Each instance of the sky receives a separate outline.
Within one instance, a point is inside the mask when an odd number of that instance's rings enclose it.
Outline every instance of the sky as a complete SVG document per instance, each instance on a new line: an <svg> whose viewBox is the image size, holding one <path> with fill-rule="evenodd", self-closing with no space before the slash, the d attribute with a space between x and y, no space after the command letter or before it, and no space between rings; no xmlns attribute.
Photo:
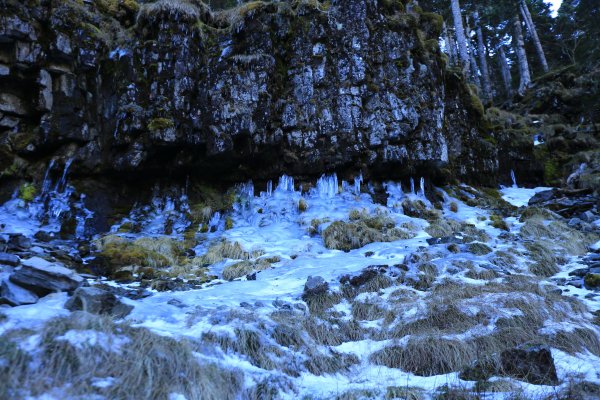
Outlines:
<svg viewBox="0 0 600 400"><path fill-rule="evenodd" d="M556 14L562 2L562 0L545 0L545 2L551 4L551 7L553 12L553 16L556 16Z"/></svg>

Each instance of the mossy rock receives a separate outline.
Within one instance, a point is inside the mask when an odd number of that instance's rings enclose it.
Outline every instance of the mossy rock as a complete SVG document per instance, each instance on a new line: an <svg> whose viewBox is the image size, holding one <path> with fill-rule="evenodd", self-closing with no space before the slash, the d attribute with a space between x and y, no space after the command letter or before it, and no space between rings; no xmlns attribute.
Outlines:
<svg viewBox="0 0 600 400"><path fill-rule="evenodd" d="M593 273L589 273L585 275L584 280L584 284L587 289L600 289L600 274Z"/></svg>
<svg viewBox="0 0 600 400"><path fill-rule="evenodd" d="M37 193L37 189L34 184L30 183L25 183L19 187L18 193L18 197L22 200L29 203L30 202L34 200Z"/></svg>
<svg viewBox="0 0 600 400"><path fill-rule="evenodd" d="M172 119L164 118L153 118L148 124L148 128L149 130L154 132L156 131L160 131L172 128L175 126L174 122Z"/></svg>

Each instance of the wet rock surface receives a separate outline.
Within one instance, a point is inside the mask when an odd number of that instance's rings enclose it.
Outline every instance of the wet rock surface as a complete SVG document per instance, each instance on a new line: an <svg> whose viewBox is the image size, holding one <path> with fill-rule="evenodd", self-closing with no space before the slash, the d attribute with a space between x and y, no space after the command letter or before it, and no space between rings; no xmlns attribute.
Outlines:
<svg viewBox="0 0 600 400"><path fill-rule="evenodd" d="M84 283L84 279L79 275L73 271L65 267L55 263L51 263L39 257L33 257L26 260L22 260L22 265L13 272L10 276L10 281L21 286L32 289L32 291L44 294L55 291L71 291L79 287Z"/></svg>
<svg viewBox="0 0 600 400"><path fill-rule="evenodd" d="M398 171L404 175L420 169L423 175L442 178L446 168L467 179L493 181L496 168L494 147L482 138L482 116L475 98L459 75L446 71L436 40L442 23L434 15L357 0L334 1L327 7L311 2L270 4L261 2L235 11L235 19L203 12L193 5L182 9L143 4L136 25L89 3L51 2L46 6L10 0L2 17L0 37L7 52L18 54L0 78L2 82L0 136L12 144L10 151L3 153L6 175L39 174L38 169L21 160L25 157L34 162L41 156L72 156L78 175L131 171L145 178L144 171L160 172L190 170L211 177L214 170L231 180L277 176L281 172L309 175L340 168Z"/></svg>

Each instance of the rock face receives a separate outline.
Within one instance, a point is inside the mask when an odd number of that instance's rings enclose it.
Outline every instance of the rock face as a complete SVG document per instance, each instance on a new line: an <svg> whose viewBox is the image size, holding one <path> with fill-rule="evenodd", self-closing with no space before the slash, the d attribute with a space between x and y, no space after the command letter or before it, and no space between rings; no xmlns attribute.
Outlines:
<svg viewBox="0 0 600 400"><path fill-rule="evenodd" d="M226 13L212 13L199 1L174 0L143 4L139 10L136 2L120 2L117 10L103 9L100 2L8 0L0 18L0 140L8 144L1 149L0 166L3 176L21 177L41 170L34 164L51 156L74 157L73 171L81 175L114 173L119 171L190 172L212 176L217 172L231 180L272 177L282 173L309 175L331 170L393 171L397 175L452 176L467 180L494 181L497 166L495 149L484 128L481 105L458 74L448 70L437 43L442 22L440 17L414 8L405 12L402 1L336 0L329 2L250 2Z"/></svg>
<svg viewBox="0 0 600 400"><path fill-rule="evenodd" d="M54 291L71 291L77 288L83 284L84 279L73 271L60 265L51 263L38 257L33 257L26 260L22 260L22 264L10 277L10 281L18 285L29 288L38 293L43 294Z"/></svg>

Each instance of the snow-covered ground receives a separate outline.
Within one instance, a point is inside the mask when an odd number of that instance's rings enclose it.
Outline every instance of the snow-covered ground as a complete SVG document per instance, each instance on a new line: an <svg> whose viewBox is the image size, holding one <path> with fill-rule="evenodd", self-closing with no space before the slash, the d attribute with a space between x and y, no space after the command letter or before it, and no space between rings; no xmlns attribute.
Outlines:
<svg viewBox="0 0 600 400"><path fill-rule="evenodd" d="M489 236L487 243L492 253L479 255L466 251L463 245L458 253L449 251L446 245L431 246L426 242L430 236L425 230L429 223L423 219L405 215L401 203L406 200L419 201L431 206L421 190L405 190L397 183L387 183L388 200L385 205L375 203L359 178L354 183L338 182L335 176L324 176L310 191L302 193L290 177L283 177L275 188L255 195L253 186L246 185L231 215L234 227L226 230L224 216L213 221L218 230L206 234L195 250L201 255L212 241L224 239L238 243L247 251L260 251L264 257L279 257L271 268L257 273L255 281L242 278L231 281L219 280L208 283L201 289L176 292L152 292L151 296L137 300L122 300L135 308L125 320L137 327L145 327L159 335L196 340L209 333L235 337L237 328L268 332L275 326L271 316L284 310L307 314L305 303L301 298L305 283L310 276L321 276L328 284L333 293L340 288L340 276L358 274L371 265L386 266L391 271L404 264L410 267L405 276L409 278L422 276L407 261L411 256L426 253L430 264L437 269L435 281L461 282L471 287L486 286L486 282L468 276L456 266L471 265L470 269L504 273L503 268L513 273L527 271L525 253L508 233L493 226L488 210L470 205L444 192L443 218L472 225ZM402 345L411 337L382 339L372 335L333 346L318 345L317 352L355 355L359 361L344 369L333 373L315 374L303 369L295 376L284 376L288 384L279 386L281 399L332 398L352 390L371 391L376 398L383 398L386 387L421 387L428 396L444 385L457 385L468 389L475 383L460 380L457 373L423 376L372 363L369 356L390 345ZM384 243L373 243L348 252L326 248L320 233L336 220L347 220L352 210L363 210L370 215L385 214L398 225L411 224L415 230L414 238ZM38 329L48 319L69 314L63 307L68 295L60 293L47 296L34 305L0 309L7 318L0 322L0 333L19 328ZM224 350L216 350L197 356L244 373L246 387L251 387L267 378L283 377L282 371L259 368L243 354ZM560 379L566 379L576 372L591 382L600 383L600 359L590 353L574 355L552 349ZM371 301L387 307L394 291L405 290L414 296L414 301L403 304L404 309L394 311L403 319L410 321L424 311L419 299L428 295L427 290L414 289L405 281L397 280L391 287L359 295L353 301ZM109 342L103 335L85 331L70 331L59 338L76 346L101 345ZM454 337L466 339L493 332L497 318L518 315L519 311L498 305L496 311L498 315L486 325L479 325ZM510 187L501 189L502 198L518 207L524 206L535 193L549 188L530 189ZM557 387L530 384L509 379L527 397L536 397L554 393ZM353 305L342 299L335 306L339 321L351 321ZM500 268L494 262L495 254L514 251L516 264ZM489 302L493 304L496 294L489 293L473 299L473 316ZM382 319L358 322L363 329L383 330L390 324ZM229 259L210 266L211 273L221 276L222 269L235 261ZM516 218L507 218L511 234L517 233L522 225ZM593 311L600 308L600 302L588 295L587 306ZM507 399L512 393L487 394L486 399ZM573 289L569 294L583 299L587 294L586 289ZM127 337L109 343L116 349L127 345ZM573 259L560 274L566 276L577 260ZM161 214L151 214L154 222L147 224L152 230ZM186 397L174 392L170 398L180 400ZM98 385L112 385L111 381L102 380ZM503 283L502 275L491 282ZM307 209L298 209L302 200ZM159 207L172 208L170 203ZM305 356L291 352L301 358Z"/></svg>

